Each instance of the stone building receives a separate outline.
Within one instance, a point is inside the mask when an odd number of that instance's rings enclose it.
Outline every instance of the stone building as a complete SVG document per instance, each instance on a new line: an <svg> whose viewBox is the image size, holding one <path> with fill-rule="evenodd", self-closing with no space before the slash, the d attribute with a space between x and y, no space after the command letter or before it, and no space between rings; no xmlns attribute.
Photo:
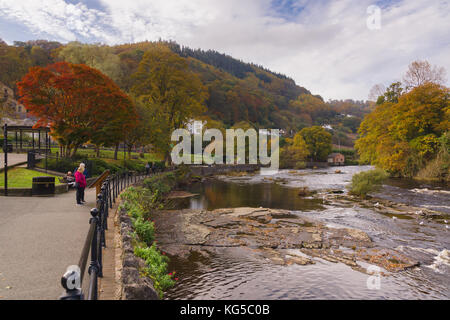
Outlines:
<svg viewBox="0 0 450 320"><path fill-rule="evenodd" d="M20 118L25 118L27 115L27 111L23 105L17 102L14 98L14 94L13 90L2 83L0 81L0 106L6 115L14 116L14 115L19 117Z"/></svg>
<svg viewBox="0 0 450 320"><path fill-rule="evenodd" d="M328 156L328 161L329 165L336 166L340 166L345 164L345 157L343 154L339 153L333 153Z"/></svg>

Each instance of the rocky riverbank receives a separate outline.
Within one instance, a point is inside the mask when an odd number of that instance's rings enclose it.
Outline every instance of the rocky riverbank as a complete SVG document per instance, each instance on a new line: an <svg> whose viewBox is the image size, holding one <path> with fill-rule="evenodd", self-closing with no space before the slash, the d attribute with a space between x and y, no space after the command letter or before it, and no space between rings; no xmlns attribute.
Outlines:
<svg viewBox="0 0 450 320"><path fill-rule="evenodd" d="M448 293L448 237L448 203L445 196L449 191L443 186L419 185L411 181L390 180L367 200L347 194L347 187L353 174L372 169L368 167L344 167L339 174L335 169L281 171L275 178L241 173L207 179L183 189L198 196L180 202L176 210L155 212L152 217L156 224L158 246L171 258L170 270L176 270L181 282L166 294L169 299L241 298L298 299L322 297L333 298L416 298L447 297ZM383 273L381 290L371 290L367 285L368 275Z"/></svg>
<svg viewBox="0 0 450 320"><path fill-rule="evenodd" d="M318 258L337 263L343 263L360 272L366 272L365 263L379 266L387 271L396 272L419 265L418 262L393 249L378 247L365 232L356 229L327 227L322 223L285 210L258 208L236 208L232 209L220 209L212 211L197 210L158 211L151 214L156 226L158 246L169 255L188 260L193 253L208 256L224 249L233 250L238 254L243 254L251 256L258 260L277 265L289 265L294 264L301 265L314 264Z"/></svg>

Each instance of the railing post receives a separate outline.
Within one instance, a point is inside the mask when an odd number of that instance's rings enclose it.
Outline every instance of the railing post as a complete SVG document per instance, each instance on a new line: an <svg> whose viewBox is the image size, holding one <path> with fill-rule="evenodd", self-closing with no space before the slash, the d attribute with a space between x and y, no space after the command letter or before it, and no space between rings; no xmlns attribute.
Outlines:
<svg viewBox="0 0 450 320"><path fill-rule="evenodd" d="M84 300L84 296L81 289L81 277L80 270L78 266L72 266L67 269L66 273L62 276L61 280L61 284L65 290L65 293L58 299L63 300Z"/></svg>
<svg viewBox="0 0 450 320"><path fill-rule="evenodd" d="M108 189L107 182L104 182L101 189L103 194L103 219L102 224L103 230L108 230L107 223L107 219L109 216L109 202Z"/></svg>
<svg viewBox="0 0 450 320"><path fill-rule="evenodd" d="M91 216L90 223L95 223L96 227L95 231L91 245L91 260L88 272L91 277L90 285L90 289L88 295L88 300L98 300L98 277L100 273L100 266L98 258L99 257L98 246L99 224L99 212L97 208L91 209Z"/></svg>
<svg viewBox="0 0 450 320"><path fill-rule="evenodd" d="M109 189L110 191L110 195L112 202L116 203L115 202L115 198L114 187L114 175L110 181Z"/></svg>
<svg viewBox="0 0 450 320"><path fill-rule="evenodd" d="M106 181L107 185L107 193L109 202L109 206L111 210L113 207L112 195L111 186L111 181L108 177Z"/></svg>
<svg viewBox="0 0 450 320"><path fill-rule="evenodd" d="M105 208L104 188L103 184L99 195L97 197L97 208L99 212L99 219L100 233L100 237L102 246L105 246L104 235L104 227L103 222L104 224Z"/></svg>
<svg viewBox="0 0 450 320"><path fill-rule="evenodd" d="M117 175L118 174L114 175L113 182L114 180L113 186L114 202L116 202L117 195L116 191L117 179Z"/></svg>
<svg viewBox="0 0 450 320"><path fill-rule="evenodd" d="M96 237L98 234L98 245L97 249L98 253L97 252L98 260L97 258L98 264L98 276L102 278L102 247L105 247L105 237L103 224L104 210L104 204L103 195L104 194L100 193L97 198L98 198L97 203L97 209L98 215L97 228Z"/></svg>
<svg viewBox="0 0 450 320"><path fill-rule="evenodd" d="M117 186L118 176L117 173L114 177L114 202L116 202L117 194Z"/></svg>

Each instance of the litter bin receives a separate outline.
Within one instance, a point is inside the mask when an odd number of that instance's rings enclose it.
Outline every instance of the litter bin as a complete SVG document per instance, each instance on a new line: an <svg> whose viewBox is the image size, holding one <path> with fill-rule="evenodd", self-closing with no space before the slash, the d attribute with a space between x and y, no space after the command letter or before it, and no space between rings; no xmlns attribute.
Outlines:
<svg viewBox="0 0 450 320"><path fill-rule="evenodd" d="M32 182L32 195L35 196L43 196L54 195L55 193L55 177L33 177Z"/></svg>

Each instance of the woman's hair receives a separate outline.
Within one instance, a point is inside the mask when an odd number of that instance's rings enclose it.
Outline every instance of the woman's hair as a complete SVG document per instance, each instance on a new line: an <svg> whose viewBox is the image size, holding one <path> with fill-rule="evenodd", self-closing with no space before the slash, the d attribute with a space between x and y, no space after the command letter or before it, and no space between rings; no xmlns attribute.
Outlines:
<svg viewBox="0 0 450 320"><path fill-rule="evenodd" d="M83 173L85 170L85 164L84 163L80 163L80 165L78 169L79 172Z"/></svg>

